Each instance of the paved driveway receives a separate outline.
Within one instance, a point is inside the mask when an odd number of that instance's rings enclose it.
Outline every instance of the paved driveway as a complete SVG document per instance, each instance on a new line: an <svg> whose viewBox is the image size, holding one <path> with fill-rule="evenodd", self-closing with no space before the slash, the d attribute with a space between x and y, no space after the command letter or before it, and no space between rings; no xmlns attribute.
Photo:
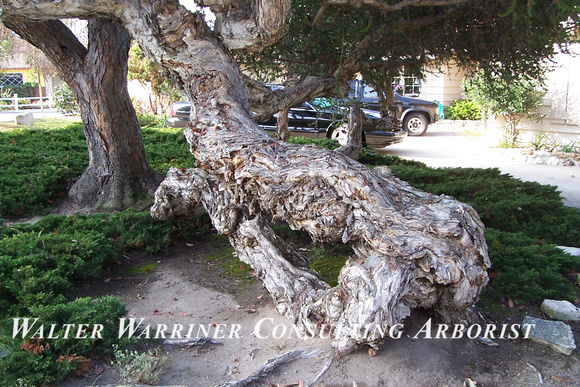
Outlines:
<svg viewBox="0 0 580 387"><path fill-rule="evenodd" d="M420 161L432 167L475 167L482 168L497 167L503 172L526 181L536 181L540 183L557 186L563 197L565 204L580 208L580 166L553 166L514 162L510 156L515 151L489 147L486 137L470 138L461 134L461 129L444 121L440 124L432 125L424 136L418 137L408 137L401 143L389 146L379 152L383 154L396 155L408 159Z"/></svg>

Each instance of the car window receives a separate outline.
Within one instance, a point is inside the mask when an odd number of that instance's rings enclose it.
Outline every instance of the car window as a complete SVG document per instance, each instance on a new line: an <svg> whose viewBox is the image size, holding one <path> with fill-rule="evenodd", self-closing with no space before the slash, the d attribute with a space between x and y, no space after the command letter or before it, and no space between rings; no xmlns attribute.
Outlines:
<svg viewBox="0 0 580 387"><path fill-rule="evenodd" d="M363 98L378 98L378 95L376 91L371 87L367 85L364 85L363 92Z"/></svg>

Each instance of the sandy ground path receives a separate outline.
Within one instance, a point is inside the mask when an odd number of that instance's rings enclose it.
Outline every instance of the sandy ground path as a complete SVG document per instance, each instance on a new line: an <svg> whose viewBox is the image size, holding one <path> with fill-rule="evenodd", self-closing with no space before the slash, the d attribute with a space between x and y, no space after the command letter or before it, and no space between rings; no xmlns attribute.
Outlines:
<svg viewBox="0 0 580 387"><path fill-rule="evenodd" d="M580 386L580 360L576 350L571 356L562 355L544 346L521 339L496 339L492 347L477 340L463 339L435 339L437 325L433 321L431 338L422 330L429 316L415 315L406 322L401 338L387 340L373 357L365 349L345 357L336 356L329 338L298 339L290 322L277 314L265 290L256 282L250 284L222 277L217 269L203 259L204 254L216 248L215 242L201 243L192 246L180 244L159 256L132 256L132 264L160 263L150 274L124 276L111 272L113 279L85 285L79 295L117 294L127 302L128 316L151 326L151 337L157 326L167 325L167 336L176 326L183 325L182 335L192 323L197 336L200 323L216 341L201 347L182 347L163 344L162 349L169 357L169 367L160 380L160 385L201 386L218 386L245 378L270 359L293 350L305 348L318 350L316 356L286 363L268 374L261 381L249 385L272 386L311 385L322 370L329 366L315 386L462 386L468 377L480 386ZM103 373L64 383L60 386L91 386L118 385L123 381L112 367L105 365ZM494 314L484 316L487 323L520 323L522 315L527 312L537 315L537 310L516 310L508 310L500 322ZM573 328L578 341L580 327L577 323Z"/></svg>

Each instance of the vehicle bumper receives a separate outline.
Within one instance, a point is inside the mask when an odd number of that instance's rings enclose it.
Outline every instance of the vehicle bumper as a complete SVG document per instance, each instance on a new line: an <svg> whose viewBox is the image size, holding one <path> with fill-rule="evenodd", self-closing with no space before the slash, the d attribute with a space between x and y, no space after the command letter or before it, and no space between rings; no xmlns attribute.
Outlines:
<svg viewBox="0 0 580 387"><path fill-rule="evenodd" d="M181 118L173 116L166 119L166 123L167 127L172 128L185 128L187 125L189 121L188 119Z"/></svg>
<svg viewBox="0 0 580 387"><path fill-rule="evenodd" d="M402 142L406 138L408 134L405 130L394 132L383 132L381 131L365 132L366 145L368 148L372 148L376 149L386 147L386 146Z"/></svg>

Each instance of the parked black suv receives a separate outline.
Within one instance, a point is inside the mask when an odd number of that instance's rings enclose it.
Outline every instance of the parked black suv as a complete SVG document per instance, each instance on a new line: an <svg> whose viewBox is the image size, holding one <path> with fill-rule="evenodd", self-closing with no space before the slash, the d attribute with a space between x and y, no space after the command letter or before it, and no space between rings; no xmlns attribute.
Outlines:
<svg viewBox="0 0 580 387"><path fill-rule="evenodd" d="M402 123L402 128L408 132L410 136L421 136L426 132L429 124L435 122L439 119L438 113L438 104L435 102L402 96L395 92L394 97L395 110L398 118ZM355 80L350 83L351 90L349 98L360 101L363 106L369 109L380 110L380 103L377 93L369 86L365 84L360 80Z"/></svg>

